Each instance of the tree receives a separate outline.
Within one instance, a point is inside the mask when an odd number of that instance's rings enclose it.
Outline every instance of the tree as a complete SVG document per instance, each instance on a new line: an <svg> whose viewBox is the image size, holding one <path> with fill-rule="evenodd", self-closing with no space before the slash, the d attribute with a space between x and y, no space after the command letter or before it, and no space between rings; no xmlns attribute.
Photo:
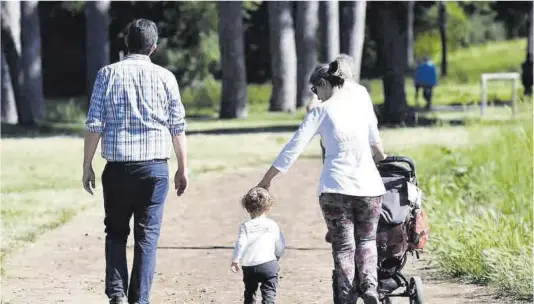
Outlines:
<svg viewBox="0 0 534 304"><path fill-rule="evenodd" d="M7 64L11 80L11 90L7 87L4 96L14 96L16 108L18 119L18 124L23 125L30 126L35 124L31 108L25 93L24 76L22 61L21 30L21 5L20 1L3 1L1 4L1 11L2 15L1 28L2 46ZM7 100L1 104L12 105L12 101ZM10 94L9 91L13 91L13 95Z"/></svg>
<svg viewBox="0 0 534 304"><path fill-rule="evenodd" d="M361 65L363 49L365 38L366 11L367 5L366 1L351 1L349 2L343 2L341 21L341 51L349 55L354 59L355 67L354 75L356 80L359 81L360 77Z"/></svg>
<svg viewBox="0 0 534 304"><path fill-rule="evenodd" d="M1 119L2 123L14 124L18 124L18 118L17 101L19 97L20 90L19 75L21 73L20 68L20 2L16 1L8 2L1 2L1 49L2 47L1 70L2 83L1 92Z"/></svg>
<svg viewBox="0 0 534 304"><path fill-rule="evenodd" d="M524 88L524 93L527 97L532 95L533 78L533 59L534 29L534 4L529 10L529 15L527 45L526 56L525 60L522 64L522 81Z"/></svg>
<svg viewBox="0 0 534 304"><path fill-rule="evenodd" d="M313 95L308 86L308 80L317 63L317 46L318 14L319 3L316 1L300 1L296 3L297 7L296 26L296 41L297 63L297 108L304 106L307 100L311 99Z"/></svg>
<svg viewBox="0 0 534 304"><path fill-rule="evenodd" d="M247 86L244 45L244 34L242 12L242 1L222 1L217 3L218 15L219 46L221 57L222 81L222 86L220 114L220 118L245 118L247 114Z"/></svg>
<svg viewBox="0 0 534 304"><path fill-rule="evenodd" d="M292 12L290 2L286 1L269 1L268 6L270 34L271 65L272 75L272 90L269 111L283 111L294 112L296 106L297 86L296 88L297 76L297 63L295 41L295 35L293 27Z"/></svg>
<svg viewBox="0 0 534 304"><path fill-rule="evenodd" d="M446 7L444 2L440 0L439 4L439 27L441 42L441 52L442 56L441 65L441 76L447 76L447 70L448 66L447 59L447 17Z"/></svg>
<svg viewBox="0 0 534 304"><path fill-rule="evenodd" d="M406 47L407 55L407 64L409 68L413 68L415 66L414 49L414 11L415 1L407 1L407 49Z"/></svg>
<svg viewBox="0 0 534 304"><path fill-rule="evenodd" d="M320 62L331 62L339 55L340 45L339 22L339 4L337 0L331 0L327 1L321 1L319 6L320 34Z"/></svg>
<svg viewBox="0 0 534 304"><path fill-rule="evenodd" d="M21 5L22 23L22 61L24 77L24 85L25 99L29 104L32 116L33 123L39 124L44 120L45 110L43 91L42 75L41 52L40 22L38 8L38 1L23 1Z"/></svg>
<svg viewBox="0 0 534 304"><path fill-rule="evenodd" d="M527 62L530 58L531 62L533 58L534 38L534 4L533 6L531 2L532 7L530 8L528 22L528 28L527 47L526 54Z"/></svg>
<svg viewBox="0 0 534 304"><path fill-rule="evenodd" d="M1 98L1 103L0 107L1 113L0 122L8 124L17 124L18 118L16 103L13 87L13 84L10 76L9 69L4 51L4 45L2 45L1 56Z"/></svg>
<svg viewBox="0 0 534 304"><path fill-rule="evenodd" d="M385 101L380 117L381 121L385 123L397 124L401 124L407 121L408 108L405 91L405 79L404 75L407 57L406 54L406 44L407 6L405 2L378 2L370 4L372 14L371 18L373 26L377 34L377 41L382 75Z"/></svg>
<svg viewBox="0 0 534 304"><path fill-rule="evenodd" d="M108 25L109 27L109 11L110 1L87 1L85 5L86 29L86 55L87 61L86 65L87 69L87 88L88 96L90 96L98 70L109 63L109 56L110 50Z"/></svg>

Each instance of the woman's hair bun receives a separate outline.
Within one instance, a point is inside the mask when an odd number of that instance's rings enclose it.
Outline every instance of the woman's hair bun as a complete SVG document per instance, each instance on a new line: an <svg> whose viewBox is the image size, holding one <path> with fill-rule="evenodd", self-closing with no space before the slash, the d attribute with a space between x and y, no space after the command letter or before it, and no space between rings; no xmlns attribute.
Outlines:
<svg viewBox="0 0 534 304"><path fill-rule="evenodd" d="M328 73L331 76L339 77L344 79L345 77L345 75L343 75L341 67L341 62L337 59L336 59L329 64Z"/></svg>

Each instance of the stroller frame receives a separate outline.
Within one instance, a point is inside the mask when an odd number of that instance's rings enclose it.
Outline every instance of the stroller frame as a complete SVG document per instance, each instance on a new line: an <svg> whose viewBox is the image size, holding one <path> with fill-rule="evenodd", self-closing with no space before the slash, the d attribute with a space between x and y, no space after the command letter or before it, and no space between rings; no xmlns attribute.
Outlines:
<svg viewBox="0 0 534 304"><path fill-rule="evenodd" d="M408 297L411 304L423 304L423 285L420 277L414 276L409 279L401 273L408 259L408 253L410 253L419 259L419 250L408 247L400 260L400 263L396 266L391 274L385 278L381 278L379 265L377 265L378 282L377 291L379 295L379 301L383 304L391 304L391 298L396 297ZM376 165L379 167L388 164L401 163L409 165L409 170L404 166L394 166L402 171L396 172L404 176L406 180L418 186L414 162L410 158L394 156L390 156ZM337 278L335 270L332 271L332 284L334 295L334 304L339 303L339 299L336 293L337 289ZM361 297L362 293L359 286L355 288L355 292L353 300L355 304L358 298ZM384 286L384 280L395 283L393 286ZM404 288L402 291L393 293L400 288Z"/></svg>

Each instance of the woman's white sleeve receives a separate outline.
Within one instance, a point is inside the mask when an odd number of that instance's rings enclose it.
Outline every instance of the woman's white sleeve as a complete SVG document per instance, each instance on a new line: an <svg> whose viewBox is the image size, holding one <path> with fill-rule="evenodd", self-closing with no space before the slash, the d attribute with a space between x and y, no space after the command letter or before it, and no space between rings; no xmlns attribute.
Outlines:
<svg viewBox="0 0 534 304"><path fill-rule="evenodd" d="M320 106L312 109L306 116L304 120L298 129L280 153L273 163L273 167L285 173L302 153L307 145L317 133L320 125L325 114L325 109Z"/></svg>

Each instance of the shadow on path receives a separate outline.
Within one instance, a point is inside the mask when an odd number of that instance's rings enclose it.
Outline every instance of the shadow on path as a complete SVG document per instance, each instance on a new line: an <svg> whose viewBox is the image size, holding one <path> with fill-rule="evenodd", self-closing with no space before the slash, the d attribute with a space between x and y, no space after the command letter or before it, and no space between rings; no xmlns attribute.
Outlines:
<svg viewBox="0 0 534 304"><path fill-rule="evenodd" d="M164 246L158 247L158 250L232 250L235 248L232 246L219 246L216 245L212 246ZM286 250L305 251L330 251L331 249L332 248L326 247L298 247L288 246L287 245Z"/></svg>

